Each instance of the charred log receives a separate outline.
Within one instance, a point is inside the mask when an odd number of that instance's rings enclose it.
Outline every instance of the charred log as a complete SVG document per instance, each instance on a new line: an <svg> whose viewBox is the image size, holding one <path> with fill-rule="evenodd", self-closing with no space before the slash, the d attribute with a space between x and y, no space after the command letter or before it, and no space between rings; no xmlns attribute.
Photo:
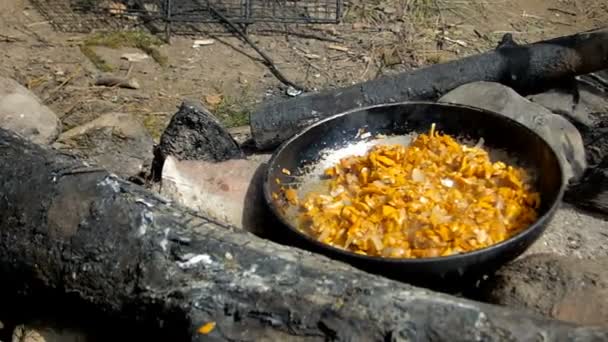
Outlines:
<svg viewBox="0 0 608 342"><path fill-rule="evenodd" d="M261 149L272 148L289 138L303 128L317 121L335 114L361 107L379 104L415 100L435 100L447 92L461 85L477 81L485 81L498 82L514 88L518 92L525 94L541 90L547 86L554 86L557 81L569 79L577 75L585 74L608 68L608 28L553 39L526 45L516 45L508 35L493 51L446 63L435 65L409 72L374 80L348 87L303 96L281 102L264 104L251 114L251 129L257 147Z"/></svg>
<svg viewBox="0 0 608 342"><path fill-rule="evenodd" d="M143 327L164 328L176 333L170 340L213 341L258 341L385 340L483 341L534 340L541 336L548 341L608 341L608 329L577 326L433 292L367 274L340 263L296 249L290 248L217 224L174 205L140 187L117 178L102 170L88 168L75 158L33 144L5 130L0 131L0 287L18 289L26 297L43 293L48 297L73 299L97 308L106 315L139 322ZM0 296L13 296L10 292L0 291ZM86 313L74 311L77 316Z"/></svg>
<svg viewBox="0 0 608 342"><path fill-rule="evenodd" d="M155 181L160 179L165 158L170 155L182 160L199 160L216 162L243 157L243 153L238 144L221 124L218 119L199 102L187 100L181 104L178 112L174 115L161 137L160 143L155 149L155 156L152 166L152 174Z"/></svg>

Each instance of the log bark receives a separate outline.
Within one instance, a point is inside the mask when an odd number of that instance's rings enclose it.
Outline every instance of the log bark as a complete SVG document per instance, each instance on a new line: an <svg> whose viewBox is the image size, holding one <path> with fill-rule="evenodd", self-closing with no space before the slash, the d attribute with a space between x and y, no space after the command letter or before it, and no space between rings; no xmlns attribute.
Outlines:
<svg viewBox="0 0 608 342"><path fill-rule="evenodd" d="M503 83L524 94L539 90L558 81L608 68L608 28L553 39L526 45L518 45L510 41L504 41L493 51L450 62L373 80L352 86L302 96L281 102L265 103L251 114L250 119L253 138L258 149L269 149L275 147L295 134L304 127L329 116L361 107L379 104L415 100L435 100L447 92L461 85L476 81L487 81Z"/></svg>
<svg viewBox="0 0 608 342"><path fill-rule="evenodd" d="M217 162L244 157L244 155L238 144L215 116L202 105L199 101L185 100L172 118L160 139L160 143L155 149L155 155L152 165L152 178L156 181L160 180L165 159L169 156L173 156L180 160L196 160Z"/></svg>
<svg viewBox="0 0 608 342"><path fill-rule="evenodd" d="M437 341L471 341L535 340L541 337L546 341L608 341L608 328L578 326L429 291L368 274L332 260L256 237L218 224L180 208L138 186L119 179L103 170L87 168L78 159L32 144L8 131L0 130L0 287L18 289L25 296L43 295L50 298L70 298L99 308L104 314L139 322L150 329L162 327L174 334L170 341L374 341L430 340ZM217 323L208 335L197 332L199 326L211 322ZM0 291L1 296L9 297L14 294ZM87 315L76 310L75 315Z"/></svg>

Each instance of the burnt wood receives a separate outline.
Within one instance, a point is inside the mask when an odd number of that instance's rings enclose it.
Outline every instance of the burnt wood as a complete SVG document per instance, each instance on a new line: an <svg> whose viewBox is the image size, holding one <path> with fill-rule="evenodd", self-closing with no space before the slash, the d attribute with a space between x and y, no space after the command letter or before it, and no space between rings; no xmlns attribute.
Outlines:
<svg viewBox="0 0 608 342"><path fill-rule="evenodd" d="M608 29L599 29L593 31L585 32L526 45L517 45L510 37L506 36L495 50L446 63L434 65L412 71L384 77L347 87L308 94L285 101L264 103L250 115L252 135L257 147L261 149L269 149L277 146L305 127L326 117L358 108L379 104L418 100L435 100L451 90L461 85L477 81L488 81L501 83L511 87L523 94L535 92L554 85L559 81L608 68Z"/></svg>
<svg viewBox="0 0 608 342"><path fill-rule="evenodd" d="M155 156L152 165L152 176L155 181L160 180L165 159L170 155L182 160L200 160L218 162L236 158L242 158L244 155L238 144L215 116L198 101L184 100L172 118L161 136L159 145L155 147Z"/></svg>
<svg viewBox="0 0 608 342"><path fill-rule="evenodd" d="M3 304L17 293L25 297L43 297L61 304L61 310L88 319L87 312L69 307L67 303L83 303L107 315L140 324L128 330L139 332L163 328L165 339L156 334L156 340L187 341L428 341L474 341L534 340L541 338L546 341L608 341L608 329L576 326L501 307L484 304L426 290L371 275L330 259L278 244L207 220L173 204L139 186L123 181L103 170L89 168L76 158L31 143L13 133L0 129L0 298ZM216 322L216 327L207 335L198 334L197 329L206 322ZM111 326L100 326L106 330L116 329Z"/></svg>

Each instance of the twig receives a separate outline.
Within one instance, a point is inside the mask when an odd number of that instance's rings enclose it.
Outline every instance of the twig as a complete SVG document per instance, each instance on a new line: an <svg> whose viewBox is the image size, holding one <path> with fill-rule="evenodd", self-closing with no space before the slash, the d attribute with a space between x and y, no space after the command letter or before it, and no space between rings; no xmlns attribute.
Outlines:
<svg viewBox="0 0 608 342"><path fill-rule="evenodd" d="M134 79L116 77L111 75L109 76L101 76L96 79L95 84L97 86L117 87L121 88L134 89L139 89L140 87L139 83Z"/></svg>
<svg viewBox="0 0 608 342"><path fill-rule="evenodd" d="M305 91L307 89L294 83L287 78L276 66L272 59L267 55L252 41L249 38L236 24L226 17L220 12L212 5L210 3L206 4L202 4L200 0L194 0L198 5L209 8L210 12L217 17L234 31L264 59L266 64L270 70L275 76L280 81L286 85L290 86L299 90Z"/></svg>
<svg viewBox="0 0 608 342"><path fill-rule="evenodd" d="M574 26L573 25L569 23L556 20L549 20L550 23L558 25L570 26Z"/></svg>
<svg viewBox="0 0 608 342"><path fill-rule="evenodd" d="M125 76L125 78L129 78L130 75L132 71L134 66L133 63L130 63L129 68Z"/></svg>
<svg viewBox="0 0 608 342"><path fill-rule="evenodd" d="M53 45L37 33L24 26L23 28L19 27L16 27L16 29L23 33L27 35L33 36L37 41L47 47L49 47Z"/></svg>
<svg viewBox="0 0 608 342"><path fill-rule="evenodd" d="M452 39L446 36L444 36L443 39L451 43L453 43L459 45L463 47L467 47L468 45L467 43L461 40L458 40Z"/></svg>
<svg viewBox="0 0 608 342"><path fill-rule="evenodd" d="M72 80L80 73L82 67L78 67L75 71L70 74L61 84L51 91L47 97L43 100L43 103L47 103L52 99L53 99L57 92Z"/></svg>
<svg viewBox="0 0 608 342"><path fill-rule="evenodd" d="M83 174L98 173L106 172L106 170L102 168L101 168L82 167L84 168L76 168L69 170L62 171L58 172L55 176L61 178L67 176Z"/></svg>
<svg viewBox="0 0 608 342"><path fill-rule="evenodd" d="M85 98L85 95L80 95L77 100L64 110L63 109L64 115L63 119L70 116L71 115L73 110L79 105L83 103L83 99Z"/></svg>
<svg viewBox="0 0 608 342"><path fill-rule="evenodd" d="M46 24L49 24L49 21L41 21L43 22L39 22L31 23L25 26L30 27Z"/></svg>
<svg viewBox="0 0 608 342"><path fill-rule="evenodd" d="M544 18L540 16L535 15L526 13L526 11L523 11L522 13L522 17L526 18L530 18L539 20L543 20Z"/></svg>
<svg viewBox="0 0 608 342"><path fill-rule="evenodd" d="M265 34L263 33L272 34L285 34L292 35L298 37L307 39L311 39L335 43L343 43L342 39L327 37L314 34L311 33L297 32L289 30L282 30L268 29L266 30L261 30L257 32L260 34Z"/></svg>
<svg viewBox="0 0 608 342"><path fill-rule="evenodd" d="M551 8L551 7L547 9L550 11L558 12L560 13L573 16L577 16L577 14L576 13L571 11L565 10L558 8Z"/></svg>
<svg viewBox="0 0 608 342"><path fill-rule="evenodd" d="M0 34L0 42L5 42L9 43L18 42L22 42L25 40L18 38L6 35Z"/></svg>

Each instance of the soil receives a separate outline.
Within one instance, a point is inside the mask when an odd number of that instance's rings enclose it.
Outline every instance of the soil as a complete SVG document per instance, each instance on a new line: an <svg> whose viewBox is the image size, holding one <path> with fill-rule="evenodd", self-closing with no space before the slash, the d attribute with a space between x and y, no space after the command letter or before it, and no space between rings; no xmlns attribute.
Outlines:
<svg viewBox="0 0 608 342"><path fill-rule="evenodd" d="M608 301L605 300L608 287L608 275L605 270L606 257L599 257L594 260L580 260L561 257L551 254L536 254L510 264L502 269L485 284L481 288L482 295L485 299L496 303L530 311L557 319L589 325L608 325Z"/></svg>
<svg viewBox="0 0 608 342"><path fill-rule="evenodd" d="M109 111L130 113L142 120L154 137L158 137L184 98L202 99L228 127L247 124L249 112L260 102L286 96L286 87L275 78L254 50L218 25L197 25L197 35L173 35L170 44L164 44L157 48L168 61L163 67L151 57L137 63L120 59L125 53L142 52L131 47L119 48L90 46L111 68L114 75L134 77L141 86L136 90L93 86L95 77L102 72L82 52L80 46L93 34L58 31L53 24L76 25L79 19L62 17L61 13L49 11L44 17L31 2L2 0L0 4L0 74L16 79L41 97L60 117L66 130L85 123ZM377 0L371 1L354 0L347 2L342 23L338 25L252 25L249 29L252 40L273 59L278 68L292 81L312 91L346 85L405 70L481 52L494 47L504 33L512 33L517 42L528 42L593 29L608 21L608 6L601 0L516 0L454 2L444 0L422 1ZM215 38L215 44L193 48L194 39ZM303 38L303 34L315 36L319 39Z"/></svg>

